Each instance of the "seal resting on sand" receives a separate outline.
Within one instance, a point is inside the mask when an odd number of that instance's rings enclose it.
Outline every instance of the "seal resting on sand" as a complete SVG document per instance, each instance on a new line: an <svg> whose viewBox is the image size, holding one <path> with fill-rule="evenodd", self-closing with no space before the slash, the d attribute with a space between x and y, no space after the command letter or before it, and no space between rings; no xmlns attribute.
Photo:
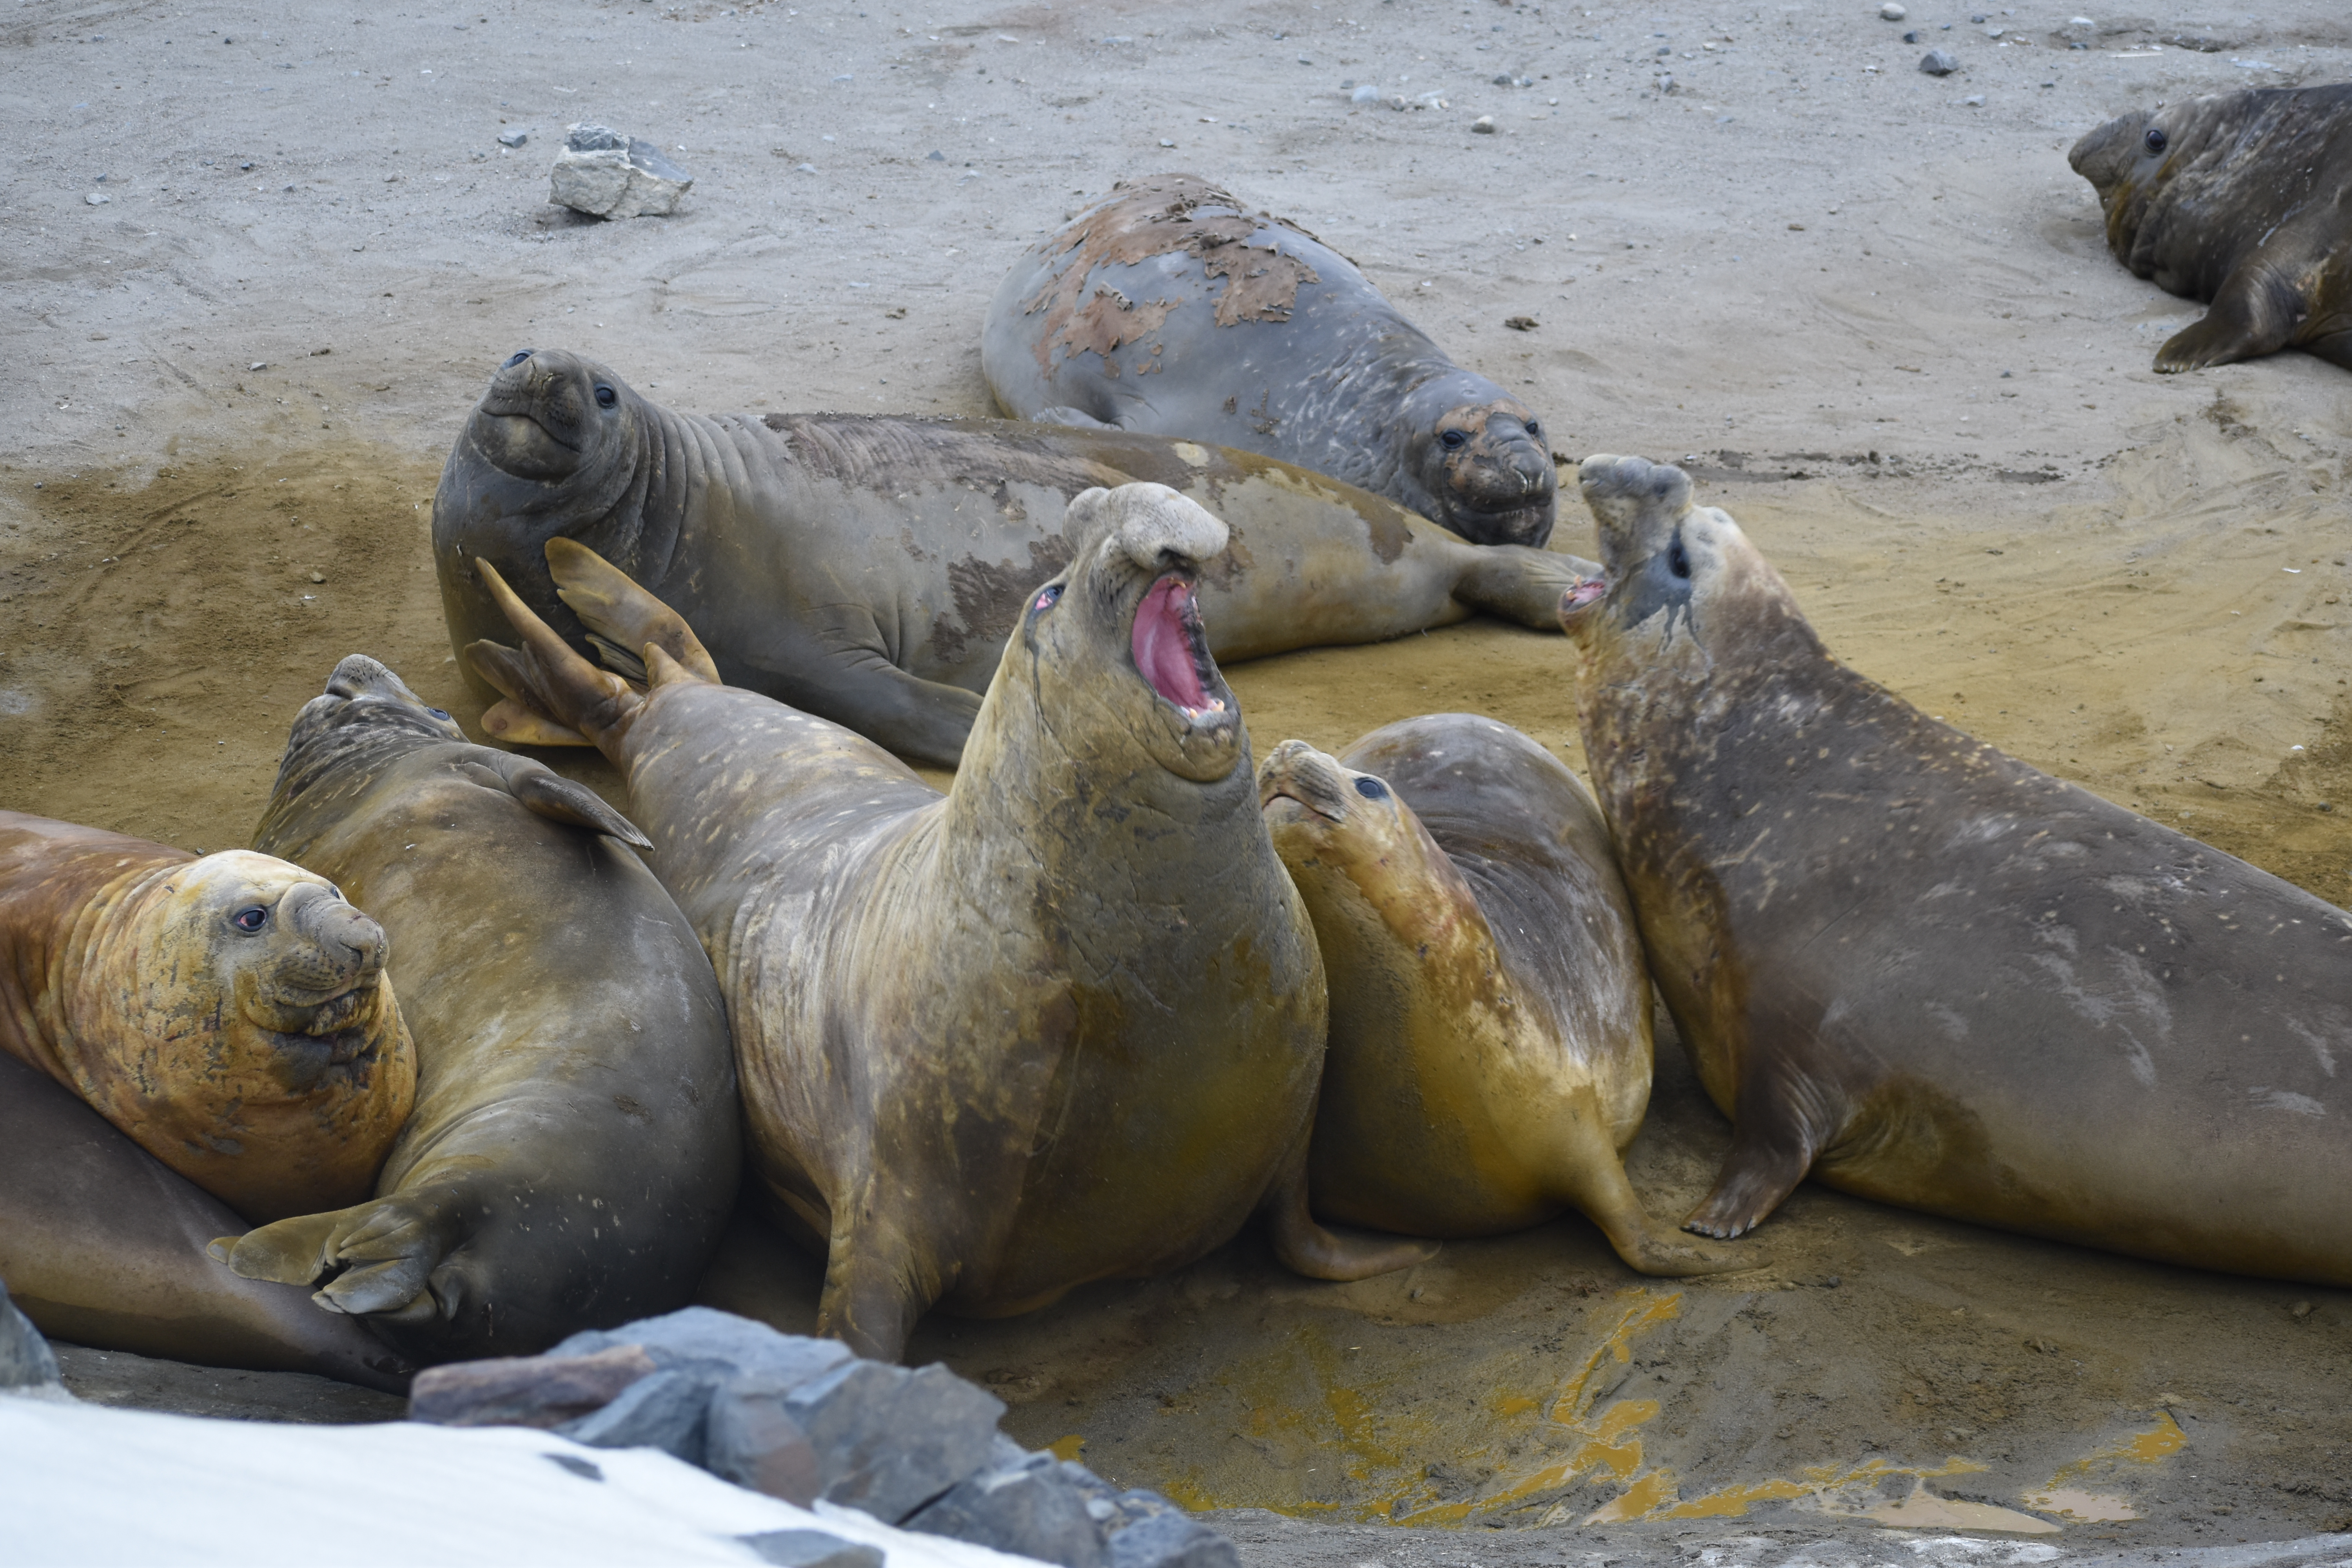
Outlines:
<svg viewBox="0 0 2352 1568"><path fill-rule="evenodd" d="M394 1392L406 1392L410 1364L352 1319L318 1310L301 1290L237 1278L205 1255L208 1239L245 1224L234 1211L156 1160L48 1075L0 1052L0 1283L46 1335L75 1343L208 1365L310 1373Z"/></svg>
<svg viewBox="0 0 2352 1568"><path fill-rule="evenodd" d="M420 1063L416 1106L367 1202L286 1220L216 1244L215 1253L241 1276L320 1287L319 1305L366 1318L380 1335L422 1361L532 1353L573 1332L669 1310L688 1301L736 1197L740 1148L731 1047L717 980L691 927L628 847L644 837L591 790L520 756L468 743L448 715L424 703L383 664L354 654L297 717L256 845L336 878L383 920Z"/></svg>
<svg viewBox="0 0 2352 1568"><path fill-rule="evenodd" d="M323 878L267 856L241 850L203 856L114 833L11 812L0 812L0 1049L52 1076L159 1161L255 1223L364 1196L414 1101L416 1060L386 974L384 931Z"/></svg>
<svg viewBox="0 0 2352 1568"><path fill-rule="evenodd" d="M2161 345L2153 368L2168 373L2240 362L2294 347L2352 369L2352 83L2298 89L2255 89L2197 98L2110 121L2083 136L2069 152L2070 163L2098 191L2110 249L2132 272L2175 294L2211 303L2207 315Z"/></svg>
<svg viewBox="0 0 2352 1568"><path fill-rule="evenodd" d="M1379 641L1486 612L1556 633L1558 596L1592 565L1523 547L1479 548L1371 494L1265 458L1160 437L1017 423L810 415L695 418L646 403L604 366L558 351L525 351L508 360L455 444L434 503L433 546L453 647L507 633L474 563L488 560L542 619L594 651L549 580L542 546L559 536L588 545L686 618L726 680L848 726L906 758L952 766L1029 594L1071 561L1076 536L1065 510L1078 492L1138 480L1162 483L1201 503L1230 525L1228 546L1201 566L1197 588L1217 657L1232 660L1306 647ZM493 734L505 742L581 742L554 729Z"/></svg>
<svg viewBox="0 0 2352 1568"><path fill-rule="evenodd" d="M1562 614L1582 656L1579 694L1583 742L1655 976L1711 1098L1736 1123L1731 1152L1689 1228L1722 1237L1753 1227L1811 1171L1835 1187L1885 1202L2160 1260L2271 1277L2352 1285L2352 1079L2336 1069L2352 1047L2352 918L2274 877L2026 765L1927 716L1830 658L1778 574L1722 510L1692 507L1686 475L1633 458L1594 457L1580 470L1607 560L1607 591Z"/></svg>
<svg viewBox="0 0 2352 1568"><path fill-rule="evenodd" d="M990 1317L1041 1307L1087 1280L1172 1268L1219 1245L1265 1204L1285 1261L1324 1278L1356 1278L1426 1257L1419 1245L1343 1243L1307 1218L1304 1163L1328 1021L1323 973L1307 916L1265 835L1238 706L1208 652L1192 584L1228 546L1223 524L1171 489L1138 484L1074 499L1075 558L1030 594L946 796L869 742L755 693L726 686L681 619L580 545L551 542L549 562L569 604L604 640L639 652L652 682L645 695L589 666L485 570L525 646L468 649L482 675L534 710L591 737L626 776L632 816L653 841L650 862L701 935L729 999L755 1170L781 1220L827 1258L817 1327L869 1356L896 1357L913 1321L930 1306Z"/></svg>
<svg viewBox="0 0 2352 1568"><path fill-rule="evenodd" d="M1336 760L1299 741L1284 741L1260 766L1259 789L1273 841L1312 916L1332 995L1330 1037L1310 1159L1310 1196L1319 1215L1414 1237L1468 1237L1526 1228L1573 1207L1595 1222L1627 1265L1646 1275L1694 1275L1732 1267L1656 1232L1626 1177L1619 1154L1642 1126L1652 1079L1651 986L1631 908L1596 804L1574 774L1527 735L1483 716L1439 713L1377 729Z"/></svg>
<svg viewBox="0 0 2352 1568"><path fill-rule="evenodd" d="M1180 437L1256 452L1349 481L1483 544L1544 545L1554 525L1557 479L1545 433L1527 406L1491 380L1458 366L1348 259L1286 219L1248 211L1237 198L1192 174L1167 174L1114 186L1115 194L1032 247L1000 283L982 327L982 372L999 405L1013 416Z"/></svg>

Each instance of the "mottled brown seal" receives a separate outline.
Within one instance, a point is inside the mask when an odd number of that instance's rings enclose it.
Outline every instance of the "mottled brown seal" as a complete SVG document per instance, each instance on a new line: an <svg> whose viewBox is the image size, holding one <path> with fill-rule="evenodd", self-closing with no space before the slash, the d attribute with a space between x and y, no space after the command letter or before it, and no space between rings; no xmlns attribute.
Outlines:
<svg viewBox="0 0 2352 1568"><path fill-rule="evenodd" d="M473 566L488 560L540 616L593 651L548 577L542 546L558 536L588 545L687 618L725 679L855 729L907 758L951 766L1030 594L1070 561L1076 539L1065 509L1084 489L1140 480L1162 483L1206 507L1229 525L1228 546L1200 570L1198 591L1216 656L1228 661L1306 647L1383 640L1486 612L1555 633L1557 598L1591 563L1519 546L1478 548L1377 496L1258 455L1150 436L1017 423L813 415L686 416L645 402L606 368L560 351L523 352L506 362L454 446L434 503L434 551L453 647L505 635L505 624ZM509 741L562 741L562 734L499 733Z"/></svg>
<svg viewBox="0 0 2352 1568"><path fill-rule="evenodd" d="M509 695L593 738L626 775L632 816L654 842L649 861L703 937L729 999L756 1173L781 1219L828 1258L818 1326L866 1353L892 1357L927 1308L996 1316L1044 1305L1087 1280L1163 1270L1202 1255L1266 1204L1283 1258L1322 1277L1352 1278L1424 1257L1418 1246L1342 1244L1307 1219L1304 1161L1328 1019L1323 974L1307 913L1265 836L1240 711L1209 653L1192 584L1228 545L1220 521L1164 487L1139 485L1075 498L1076 559L1030 594L946 796L851 731L711 679L711 662L679 618L579 545L551 542L550 562L572 607L605 640L640 652L652 680L645 695L587 665L486 571L525 642L522 652L479 644L468 655Z"/></svg>
<svg viewBox="0 0 2352 1568"><path fill-rule="evenodd" d="M420 1066L416 1105L370 1198L221 1240L215 1252L242 1276L319 1287L320 1306L364 1317L380 1336L422 1362L532 1353L583 1328L607 1327L686 1304L737 1194L740 1140L731 1046L716 978L691 927L630 847L643 837L592 791L520 756L468 743L448 715L423 702L383 664L354 654L297 717L256 846L331 876L383 921Z"/></svg>
<svg viewBox="0 0 2352 1568"><path fill-rule="evenodd" d="M2352 1285L2352 919L2274 877L2026 765L1927 716L1830 658L1774 570L1722 510L1693 507L1685 475L1634 458L1594 457L1580 475L1605 549L1607 592L1563 613L1580 652L1583 741L1655 975L1711 1096L1737 1125L1717 1186L1687 1223L1706 1235L1738 1235L1767 1216L1808 1172L1862 1196L2137 1256L2257 1275Z"/></svg>
<svg viewBox="0 0 2352 1568"><path fill-rule="evenodd" d="M1314 922L1332 998L1329 1042L1310 1159L1310 1196L1318 1215L1387 1231L1437 1238L1482 1236L1528 1227L1572 1207L1593 1220L1626 1264L1645 1274L1686 1275L1728 1268L1652 1225L1620 1161L1644 1118L1652 1078L1651 984L1630 905L1591 793L1560 763L1523 733L1480 715L1438 713L1377 729L1336 760L1297 740L1282 742L1260 766L1259 787L1274 844L1303 895Z"/></svg>
<svg viewBox="0 0 2352 1568"><path fill-rule="evenodd" d="M256 1223L364 1196L412 1105L415 1058L386 973L384 932L322 877L248 850L202 856L100 829L0 811L0 1049L52 1076L162 1163Z"/></svg>
<svg viewBox="0 0 2352 1568"><path fill-rule="evenodd" d="M1526 405L1489 379L1461 367L1391 303L1353 263L1293 223L1259 211L1192 174L1165 174L1114 186L1114 194L1031 247L1000 283L982 328L982 372L999 405L1014 416L1178 437L1254 451L1349 481L1479 543L1545 544L1554 525L1557 479L1543 427Z"/></svg>
<svg viewBox="0 0 2352 1568"><path fill-rule="evenodd" d="M2204 96L2112 120L2081 137L2069 153L2070 163L2099 193L2110 250L2132 271L2174 294L2211 302L2207 315L2161 345L2154 364L2158 372L2178 372L2248 360L2293 347L2352 369L2352 83L2298 89L2257 89Z"/></svg>

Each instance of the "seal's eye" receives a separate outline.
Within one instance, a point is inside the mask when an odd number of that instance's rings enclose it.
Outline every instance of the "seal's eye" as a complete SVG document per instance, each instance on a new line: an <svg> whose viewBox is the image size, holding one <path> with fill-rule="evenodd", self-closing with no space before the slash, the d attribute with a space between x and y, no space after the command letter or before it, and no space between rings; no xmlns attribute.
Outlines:
<svg viewBox="0 0 2352 1568"><path fill-rule="evenodd" d="M1669 569L1676 578L1688 579L1691 575L1691 569L1688 556L1681 538L1677 535L1671 544L1668 555Z"/></svg>
<svg viewBox="0 0 2352 1568"><path fill-rule="evenodd" d="M2143 139L2147 150L2153 154L2162 153L2168 145L2168 138L2163 129L2151 127L2146 132Z"/></svg>
<svg viewBox="0 0 2352 1568"><path fill-rule="evenodd" d="M512 368L523 363L530 357L534 351L530 349L524 349L516 353L504 362L502 368Z"/></svg>
<svg viewBox="0 0 2352 1568"><path fill-rule="evenodd" d="M446 710L441 710L436 707L428 707L426 710L434 717L446 721L450 720L451 716Z"/></svg>
<svg viewBox="0 0 2352 1568"><path fill-rule="evenodd" d="M242 931L251 933L259 931L268 921L268 911L263 906L249 906L236 911L231 918L234 925Z"/></svg>
<svg viewBox="0 0 2352 1568"><path fill-rule="evenodd" d="M1052 584L1041 590L1033 604L1032 614L1040 613L1049 608L1058 601L1065 590L1065 584Z"/></svg>
<svg viewBox="0 0 2352 1568"><path fill-rule="evenodd" d="M1465 432L1457 429L1449 429L1441 433L1440 438L1442 446L1449 450L1458 449L1465 445L1468 437Z"/></svg>
<svg viewBox="0 0 2352 1568"><path fill-rule="evenodd" d="M614 407L617 403L617 394L610 384L599 384L594 386L594 398L599 406L606 408Z"/></svg>
<svg viewBox="0 0 2352 1568"><path fill-rule="evenodd" d="M1388 787L1379 778L1369 776L1360 776L1353 781L1353 787L1359 795L1368 799L1380 800L1387 798L1390 793Z"/></svg>
<svg viewBox="0 0 2352 1568"><path fill-rule="evenodd" d="M1525 423L1525 428L1528 434L1533 437L1540 438L1542 434L1539 420L1530 419Z"/></svg>

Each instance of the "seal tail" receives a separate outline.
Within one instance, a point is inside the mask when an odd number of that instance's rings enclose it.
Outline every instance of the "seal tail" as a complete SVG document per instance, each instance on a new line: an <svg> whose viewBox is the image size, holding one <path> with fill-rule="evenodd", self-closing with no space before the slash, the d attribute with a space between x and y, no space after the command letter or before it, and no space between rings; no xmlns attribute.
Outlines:
<svg viewBox="0 0 2352 1568"><path fill-rule="evenodd" d="M560 599L579 616L607 661L622 668L614 654L624 653L634 663L636 650L657 646L684 673L713 684L725 684L709 653L681 616L595 552L566 537L551 538L544 549ZM646 658L639 666L656 685L664 673L660 662Z"/></svg>
<svg viewBox="0 0 2352 1568"><path fill-rule="evenodd" d="M480 640L464 649L467 664L508 699L484 714L483 727L499 740L538 744L599 744L644 699L618 676L599 670L575 651L518 597L487 561L476 560L476 570L521 641L520 648ZM541 739L549 735L572 737L568 741Z"/></svg>

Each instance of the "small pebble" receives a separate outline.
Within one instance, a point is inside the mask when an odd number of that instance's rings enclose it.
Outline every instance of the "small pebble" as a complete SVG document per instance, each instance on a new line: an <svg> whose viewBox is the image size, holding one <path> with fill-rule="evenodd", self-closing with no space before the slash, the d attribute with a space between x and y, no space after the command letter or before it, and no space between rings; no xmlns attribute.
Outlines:
<svg viewBox="0 0 2352 1568"><path fill-rule="evenodd" d="M1931 50L1922 58L1917 68L1921 72L1936 77L1947 76L1959 69L1959 61L1947 50L1937 48Z"/></svg>
<svg viewBox="0 0 2352 1568"><path fill-rule="evenodd" d="M1492 116L1482 116L1475 120L1470 129L1474 133L1493 134L1496 129Z"/></svg>
<svg viewBox="0 0 2352 1568"><path fill-rule="evenodd" d="M510 148L516 148L524 145L528 140L528 132L520 129L511 129L499 133L497 140L499 144Z"/></svg>
<svg viewBox="0 0 2352 1568"><path fill-rule="evenodd" d="M327 580L325 574L315 571L310 574L310 580L314 584L324 584Z"/></svg>
<svg viewBox="0 0 2352 1568"><path fill-rule="evenodd" d="M108 205L111 199L109 195L100 193L89 193L85 199L87 204L92 205Z"/></svg>
<svg viewBox="0 0 2352 1568"><path fill-rule="evenodd" d="M1662 94L1674 92L1675 89L1675 79L1671 74L1662 74L1657 79L1656 88Z"/></svg>
<svg viewBox="0 0 2352 1568"><path fill-rule="evenodd" d="M1892 22L1898 22L1904 20L1907 14L1905 6L1895 0L1887 0L1879 7L1879 15L1883 19Z"/></svg>
<svg viewBox="0 0 2352 1568"><path fill-rule="evenodd" d="M818 171L813 163L802 163L796 166L796 172L810 174L815 174Z"/></svg>
<svg viewBox="0 0 2352 1568"><path fill-rule="evenodd" d="M1965 106L1980 107L1986 102L1983 95L1969 95L1963 100Z"/></svg>
<svg viewBox="0 0 2352 1568"><path fill-rule="evenodd" d="M1350 94L1350 101L1359 104L1368 104L1379 101L1381 97L1380 89L1375 86L1364 83L1354 88Z"/></svg>
<svg viewBox="0 0 2352 1568"><path fill-rule="evenodd" d="M1508 73L1496 75L1492 79L1492 85L1508 87L1515 85L1515 79Z"/></svg>
<svg viewBox="0 0 2352 1568"><path fill-rule="evenodd" d="M1911 30L1904 33L1902 37L1904 43L1915 45L1920 40L1916 30Z"/></svg>
<svg viewBox="0 0 2352 1568"><path fill-rule="evenodd" d="M2068 26L2087 27L2095 25L2093 19L2086 16L2075 16L2069 19Z"/></svg>
<svg viewBox="0 0 2352 1568"><path fill-rule="evenodd" d="M944 154L942 151L934 150L926 155L926 161L945 162Z"/></svg>
<svg viewBox="0 0 2352 1568"><path fill-rule="evenodd" d="M268 362L254 362L248 364L248 372L258 372L268 368Z"/></svg>

